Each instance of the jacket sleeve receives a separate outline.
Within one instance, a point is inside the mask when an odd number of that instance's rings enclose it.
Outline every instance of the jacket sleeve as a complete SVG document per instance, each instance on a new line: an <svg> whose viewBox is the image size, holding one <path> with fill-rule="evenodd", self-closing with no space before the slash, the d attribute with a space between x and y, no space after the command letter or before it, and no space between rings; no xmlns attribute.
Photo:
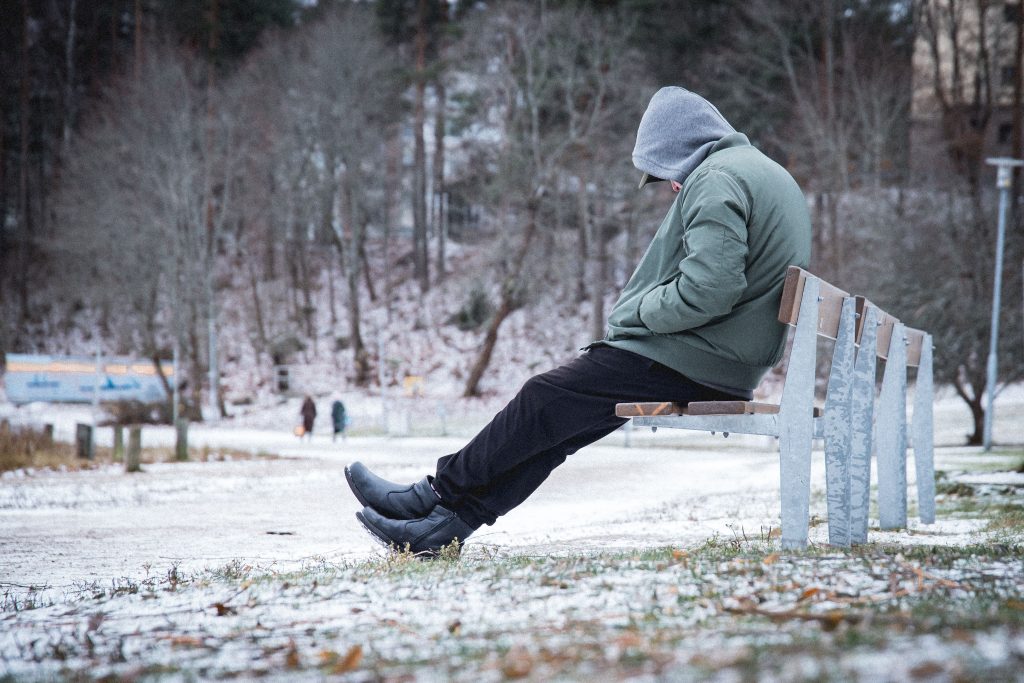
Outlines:
<svg viewBox="0 0 1024 683"><path fill-rule="evenodd" d="M694 179L682 200L682 236L686 255L679 264L679 271L673 279L654 288L642 297L638 311L641 322L654 333L669 334L695 328L731 311L746 288L747 224L750 213L750 201L745 191L731 175L714 169L707 169Z"/></svg>

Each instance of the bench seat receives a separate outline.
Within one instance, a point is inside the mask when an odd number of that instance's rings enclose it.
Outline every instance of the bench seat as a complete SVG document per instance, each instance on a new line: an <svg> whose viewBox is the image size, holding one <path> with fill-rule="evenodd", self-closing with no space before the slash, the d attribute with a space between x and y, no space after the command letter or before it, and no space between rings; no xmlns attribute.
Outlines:
<svg viewBox="0 0 1024 683"><path fill-rule="evenodd" d="M699 415L703 416L718 415L779 414L780 405L750 401L704 401L702 402L692 402L685 406L674 402L622 403L616 405L616 415L620 417L643 417L667 415ZM813 407L813 417L820 417L822 413L821 407Z"/></svg>

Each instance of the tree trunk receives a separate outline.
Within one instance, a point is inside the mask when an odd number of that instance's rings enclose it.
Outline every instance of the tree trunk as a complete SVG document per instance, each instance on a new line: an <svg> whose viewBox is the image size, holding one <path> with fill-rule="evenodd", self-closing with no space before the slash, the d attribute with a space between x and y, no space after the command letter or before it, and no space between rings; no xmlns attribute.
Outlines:
<svg viewBox="0 0 1024 683"><path fill-rule="evenodd" d="M190 419L194 421L202 421L202 414L201 410L202 398L203 370L201 360L201 348L199 334L197 329L198 323L198 315L193 304L190 308L189 340L190 352L190 378L191 400L188 409Z"/></svg>
<svg viewBox="0 0 1024 683"><path fill-rule="evenodd" d="M592 338L595 340L604 338L605 329L604 312L604 299L608 277L608 236L606 230L603 226L596 231L595 239L597 250L597 276L593 285L592 318Z"/></svg>
<svg viewBox="0 0 1024 683"><path fill-rule="evenodd" d="M384 293L386 313L386 319L390 324L392 313L391 253L391 238L395 204L396 193L394 188L398 186L400 179L399 165L401 152L398 135L392 135L386 145L386 168L387 180L385 184L384 193L385 202L384 211L383 239Z"/></svg>
<svg viewBox="0 0 1024 683"><path fill-rule="evenodd" d="M7 217L7 212L6 160L5 136L0 130L0 217ZM5 229L0 229L0 267L3 273L0 277L0 301L5 301L6 281L6 274L10 272L9 255ZM5 330L4 325L0 323L0 352L4 351Z"/></svg>
<svg viewBox="0 0 1024 683"><path fill-rule="evenodd" d="M336 230L334 235L344 259L345 275L348 288L348 310L350 343L353 351L354 381L357 386L365 386L369 381L371 376L369 355L361 335L361 310L359 294L360 266L360 252L363 248L361 243L365 238L365 226L355 204L355 190L351 176L353 170L346 170L342 177L342 191L344 224L340 233ZM342 239L346 225L349 232L347 239Z"/></svg>
<svg viewBox="0 0 1024 683"><path fill-rule="evenodd" d="M134 51L133 68L133 76L136 81L139 80L143 57L142 40L142 15L141 0L135 0L134 5L134 26L133 47ZM118 13L114 11L115 16Z"/></svg>
<svg viewBox="0 0 1024 683"><path fill-rule="evenodd" d="M61 146L62 144L62 163L66 164L70 154L71 137L75 111L74 100L75 61L74 54L77 27L75 13L76 15L77 0L69 0L68 7L68 26L65 44L65 61L66 79L64 91L63 124Z"/></svg>
<svg viewBox="0 0 1024 683"><path fill-rule="evenodd" d="M15 277L20 307L19 320L27 322L29 313L28 290L28 279L29 247L32 231L31 207L29 185L29 97L30 93L29 50L29 23L28 0L23 0L22 5L23 10L21 56L21 80L19 92L19 130L20 146L19 169L19 211L18 220L20 231L18 249L18 265Z"/></svg>
<svg viewBox="0 0 1024 683"><path fill-rule="evenodd" d="M436 271L436 281L441 282L445 279L446 259L446 221L444 196L445 186L444 171L445 155L444 142L446 123L445 113L446 101L446 90L443 80L443 75L438 75L435 85L436 100L435 125L435 139L433 177L433 191L435 207L434 224L438 241Z"/></svg>
<svg viewBox="0 0 1024 683"><path fill-rule="evenodd" d="M414 170L412 191L414 231L414 276L418 280L421 292L426 292L429 288L429 273L426 218L426 160L425 143L423 134L425 122L425 77L426 25L426 0L418 0L417 4L415 50L415 81L414 134Z"/></svg>
<svg viewBox="0 0 1024 683"><path fill-rule="evenodd" d="M1015 70L1013 92L1013 105L1012 156L1019 159L1024 158L1024 111L1022 103L1024 99L1024 0L1019 0L1017 6L1015 52ZM1019 197L1021 192L1021 172L1019 167L1014 167L1013 172L1014 183L1012 197ZM1019 210L1017 201L1011 201L1010 206L1014 219L1018 218ZM1015 220L1010 224L1016 224Z"/></svg>
<svg viewBox="0 0 1024 683"><path fill-rule="evenodd" d="M954 382L954 387L957 393L967 404L972 416L974 430L972 434L967 435L967 445L982 445L983 441L985 411L983 405L984 392L976 390L968 391L965 380L959 375Z"/></svg>
<svg viewBox="0 0 1024 683"><path fill-rule="evenodd" d="M438 45L437 50L437 70L434 83L436 106L434 126L435 144L433 158L433 192L435 208L433 223L438 240L436 270L436 281L441 282L445 279L446 259L446 222L444 197L445 185L445 148L446 116L446 87L444 81L445 70L444 65L444 45L446 25L448 13L448 4L446 0L439 0L440 24L436 32Z"/></svg>
<svg viewBox="0 0 1024 683"><path fill-rule="evenodd" d="M587 278L587 265L590 251L591 233L589 199L586 189L586 180L581 178L581 186L578 192L579 206L579 233L578 237L576 297L577 302L581 302L587 299L588 295Z"/></svg>
<svg viewBox="0 0 1024 683"><path fill-rule="evenodd" d="M516 297L523 271L527 254L536 231L537 200L531 199L528 206L528 221L520 247L512 264L513 271L505 280L502 290L502 299L497 311L491 320L479 355L467 380L463 394L464 398L479 396L479 383L490 362L501 325L518 304Z"/></svg>
<svg viewBox="0 0 1024 683"><path fill-rule="evenodd" d="M358 256L360 263L360 268L364 276L364 283L368 293L371 303L377 302L377 294L374 286L372 269L370 267L369 261L366 250L366 229L364 225L361 230L361 238L358 243Z"/></svg>
<svg viewBox="0 0 1024 683"><path fill-rule="evenodd" d="M266 352L269 347L259 291L259 280L256 273L255 265L252 259L246 259L253 303L253 308L257 333L254 338L253 344L255 353L257 360L260 358L262 353Z"/></svg>

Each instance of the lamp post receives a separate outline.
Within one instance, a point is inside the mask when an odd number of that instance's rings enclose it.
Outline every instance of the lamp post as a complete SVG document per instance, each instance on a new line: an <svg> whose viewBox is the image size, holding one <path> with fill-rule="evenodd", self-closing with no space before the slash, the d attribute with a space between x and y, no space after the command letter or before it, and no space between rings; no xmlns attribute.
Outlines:
<svg viewBox="0 0 1024 683"><path fill-rule="evenodd" d="M993 295L989 352L987 360L987 370L986 389L987 393L983 437L983 449L988 452L991 447L995 387L997 379L997 351L999 316L1001 297L1002 273L1007 211L1009 203L1009 195L1012 184L1012 168L1024 165L1024 161L1011 158L987 158L986 163L997 167L997 178L996 185L1000 193Z"/></svg>

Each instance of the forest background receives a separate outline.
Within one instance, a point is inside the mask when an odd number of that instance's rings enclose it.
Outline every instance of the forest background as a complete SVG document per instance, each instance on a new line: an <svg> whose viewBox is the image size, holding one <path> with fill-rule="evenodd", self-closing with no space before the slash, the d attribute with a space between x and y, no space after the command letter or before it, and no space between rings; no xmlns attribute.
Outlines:
<svg viewBox="0 0 1024 683"><path fill-rule="evenodd" d="M313 369L295 388L323 394L342 387L373 391L421 376L438 396L510 395L529 374L569 359L588 341L603 336L605 317L673 197L665 187L639 192L630 154L639 117L656 87L680 84L707 97L761 149L788 168L806 191L815 229L812 270L935 334L938 378L965 399L974 417L973 443L980 442L995 248L996 194L984 151L1004 91L1012 94L1012 155L1021 157L1021 3L984 0L565 0L469 2L434 0L6 0L0 8L0 352L141 355L159 366L178 354L183 410L197 420L205 403L226 414L228 405L274 399L277 366ZM1008 231L999 371L1001 387L1024 377L1022 213L1014 202ZM925 151L914 145L913 99L924 93L938 110L936 136ZM952 45L952 75L921 67L914 53L937 53L938 45ZM994 31L969 18L994 12L1008 18Z"/></svg>

